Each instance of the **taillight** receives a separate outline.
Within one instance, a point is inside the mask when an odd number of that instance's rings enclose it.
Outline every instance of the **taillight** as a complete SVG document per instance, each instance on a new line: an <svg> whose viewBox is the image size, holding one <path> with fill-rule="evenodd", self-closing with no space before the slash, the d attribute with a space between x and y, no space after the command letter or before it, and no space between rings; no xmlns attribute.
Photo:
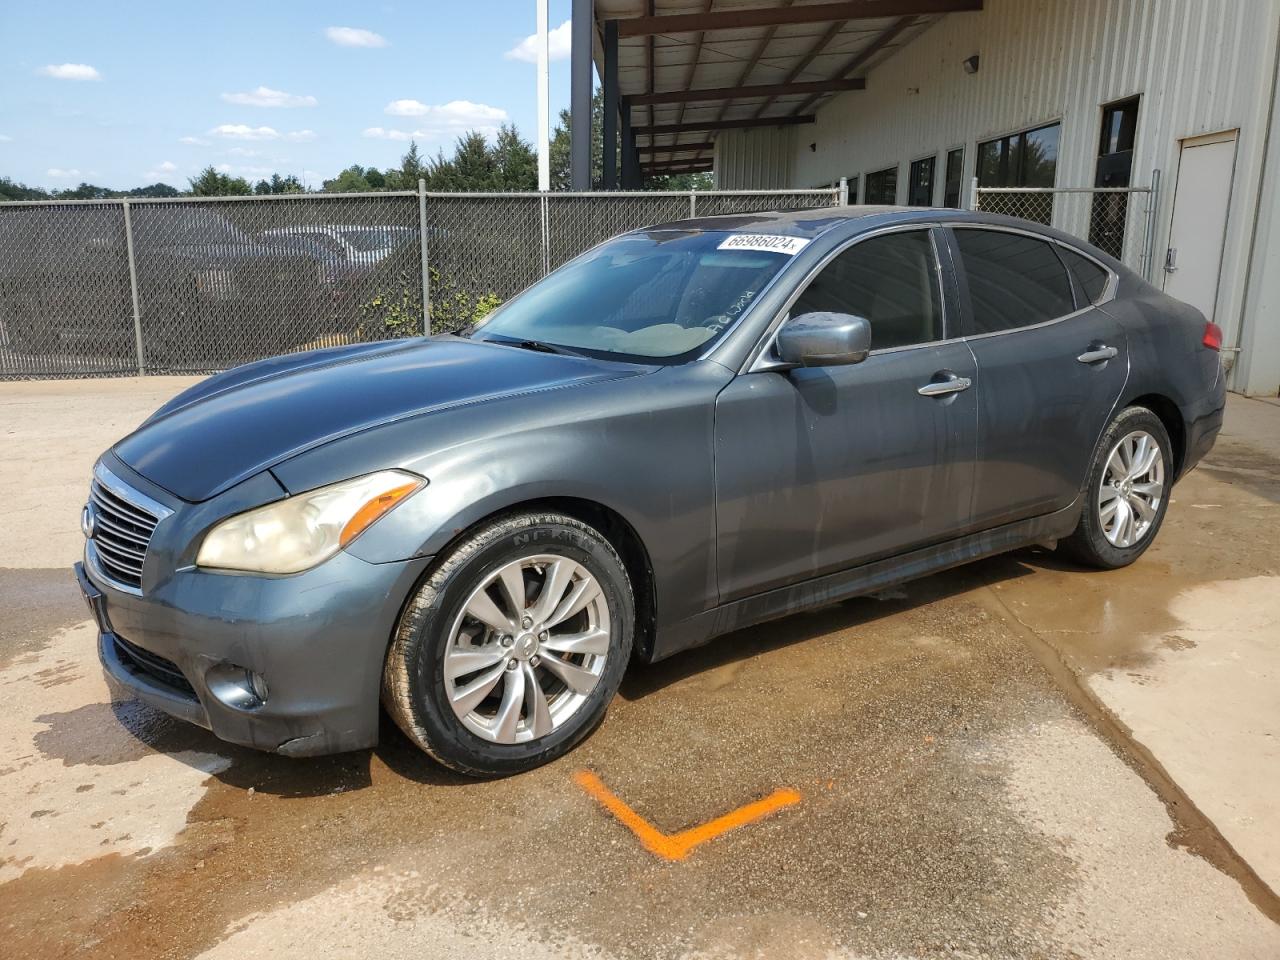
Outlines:
<svg viewBox="0 0 1280 960"><path fill-rule="evenodd" d="M1205 326L1202 342L1205 347L1217 351L1221 349L1223 337L1221 328L1215 323L1211 322L1207 322Z"/></svg>

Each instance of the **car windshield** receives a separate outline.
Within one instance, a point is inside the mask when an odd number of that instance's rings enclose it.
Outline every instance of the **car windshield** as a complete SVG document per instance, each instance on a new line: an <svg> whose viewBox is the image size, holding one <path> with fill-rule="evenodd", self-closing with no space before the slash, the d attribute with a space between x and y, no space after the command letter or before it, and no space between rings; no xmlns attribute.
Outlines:
<svg viewBox="0 0 1280 960"><path fill-rule="evenodd" d="M536 343L591 354L673 362L693 357L733 325L792 255L767 249L763 241L753 249L739 234L671 230L629 235L606 243L552 273L488 317L472 335L477 339ZM804 245L799 239L788 241L793 246Z"/></svg>

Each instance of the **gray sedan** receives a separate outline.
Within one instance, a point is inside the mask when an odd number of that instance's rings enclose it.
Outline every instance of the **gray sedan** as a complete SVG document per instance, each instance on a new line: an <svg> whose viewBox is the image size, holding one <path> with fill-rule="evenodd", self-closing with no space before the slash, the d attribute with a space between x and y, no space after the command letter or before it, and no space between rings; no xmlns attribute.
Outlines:
<svg viewBox="0 0 1280 960"><path fill-rule="evenodd" d="M211 378L178 396L100 457L83 517L86 556L76 573L98 621L100 655L110 680L129 694L235 742L300 757L374 745L381 703L411 740L445 765L476 776L519 772L565 754L599 724L630 662L659 660L741 627L1031 544L1053 544L1085 564L1111 569L1134 562L1158 535L1174 483L1213 446L1225 404L1218 328L1102 253L1067 235L1016 220L951 211L863 207L697 219L635 231L593 248L459 334L309 352L250 364Z"/></svg>

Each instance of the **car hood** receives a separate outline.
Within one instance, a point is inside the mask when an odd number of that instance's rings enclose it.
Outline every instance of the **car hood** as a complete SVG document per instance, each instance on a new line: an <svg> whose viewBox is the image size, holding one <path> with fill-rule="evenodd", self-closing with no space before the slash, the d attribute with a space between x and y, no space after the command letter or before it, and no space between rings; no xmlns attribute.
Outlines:
<svg viewBox="0 0 1280 960"><path fill-rule="evenodd" d="M186 501L197 502L213 497L248 477L313 447L389 422L512 395L573 386L649 372L652 368L610 361L529 351L514 347L450 337L310 352L248 365L208 379L170 401L136 431L115 445L114 454L144 477Z"/></svg>

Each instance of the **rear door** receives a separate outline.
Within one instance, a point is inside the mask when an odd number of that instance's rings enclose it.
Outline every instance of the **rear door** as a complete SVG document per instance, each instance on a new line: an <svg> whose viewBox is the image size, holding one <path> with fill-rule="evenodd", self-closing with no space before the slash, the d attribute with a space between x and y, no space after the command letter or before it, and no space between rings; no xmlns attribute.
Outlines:
<svg viewBox="0 0 1280 960"><path fill-rule="evenodd" d="M857 240L828 262L800 294L789 315L828 310L865 316L872 327L872 350L858 364L742 373L722 391L716 403L715 436L719 584L722 600L731 600L949 538L968 524L975 438L974 360L964 341L947 336L944 303L954 304L949 277L945 297L937 243L946 243L927 228L887 231Z"/></svg>
<svg viewBox="0 0 1280 960"><path fill-rule="evenodd" d="M1116 279L1096 261L1056 243L1018 230L955 224L949 231L961 292L965 338L975 358L979 383L977 421L978 454L974 480L973 523L978 529L1066 508L1080 492L1096 442L1112 414L1127 378L1129 357L1124 332L1119 322L1094 304L1110 296ZM1076 260L1077 279L1067 264Z"/></svg>

